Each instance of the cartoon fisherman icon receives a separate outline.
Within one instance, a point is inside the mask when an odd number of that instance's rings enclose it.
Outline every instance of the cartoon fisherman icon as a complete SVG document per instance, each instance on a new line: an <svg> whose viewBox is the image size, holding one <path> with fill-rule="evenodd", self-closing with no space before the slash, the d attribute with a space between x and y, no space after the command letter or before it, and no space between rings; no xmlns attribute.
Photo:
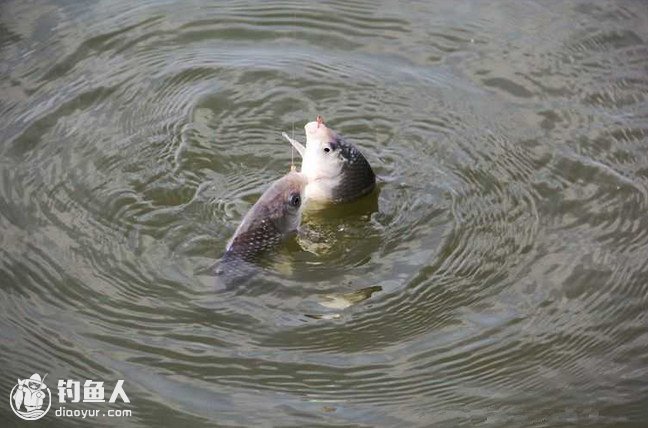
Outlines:
<svg viewBox="0 0 648 428"><path fill-rule="evenodd" d="M29 379L18 379L17 387L13 396L14 404L17 411L22 411L21 406L22 404L28 413L42 408L44 399L46 395L44 391L47 387L44 382L44 378L48 375L46 374L42 380L38 373L34 373Z"/></svg>

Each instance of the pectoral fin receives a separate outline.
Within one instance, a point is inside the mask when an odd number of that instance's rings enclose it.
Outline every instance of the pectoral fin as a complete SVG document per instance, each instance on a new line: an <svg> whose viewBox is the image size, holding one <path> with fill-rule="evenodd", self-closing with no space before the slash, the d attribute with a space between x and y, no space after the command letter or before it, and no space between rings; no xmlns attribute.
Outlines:
<svg viewBox="0 0 648 428"><path fill-rule="evenodd" d="M283 137L287 139L291 144L298 152L302 158L304 157L305 149L304 145L303 145L299 142L298 141L291 138L284 132L282 132Z"/></svg>

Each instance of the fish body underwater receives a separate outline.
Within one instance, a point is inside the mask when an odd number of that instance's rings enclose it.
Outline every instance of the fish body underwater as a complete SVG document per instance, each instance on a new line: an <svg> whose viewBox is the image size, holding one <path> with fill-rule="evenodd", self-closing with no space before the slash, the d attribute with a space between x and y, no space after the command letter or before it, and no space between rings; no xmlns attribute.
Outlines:
<svg viewBox="0 0 648 428"><path fill-rule="evenodd" d="M376 177L369 163L356 146L344 139L334 131L327 127L319 115L316 121L305 124L306 146L283 134L303 158L301 172L309 180L305 192L305 200L327 203L349 202L357 199L372 192L376 184Z"/></svg>
<svg viewBox="0 0 648 428"><path fill-rule="evenodd" d="M227 245L224 255L216 266L215 273L226 280L226 287L231 288L236 282L243 281L253 275L256 270L255 265L264 252L277 246L299 227L305 189L307 181L303 174L296 172L290 172L283 177L275 181L262 195L245 216Z"/></svg>

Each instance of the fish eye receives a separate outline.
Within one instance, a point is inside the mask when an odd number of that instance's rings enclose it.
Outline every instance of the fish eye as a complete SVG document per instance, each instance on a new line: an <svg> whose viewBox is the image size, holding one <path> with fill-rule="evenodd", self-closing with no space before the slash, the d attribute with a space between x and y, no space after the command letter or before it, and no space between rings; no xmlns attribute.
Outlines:
<svg viewBox="0 0 648 428"><path fill-rule="evenodd" d="M326 147L323 149L325 153L329 153L330 152L330 148L328 147Z"/></svg>
<svg viewBox="0 0 648 428"><path fill-rule="evenodd" d="M301 198L299 194L297 193L293 194L292 194L289 201L290 205L294 207L299 207L301 203Z"/></svg>

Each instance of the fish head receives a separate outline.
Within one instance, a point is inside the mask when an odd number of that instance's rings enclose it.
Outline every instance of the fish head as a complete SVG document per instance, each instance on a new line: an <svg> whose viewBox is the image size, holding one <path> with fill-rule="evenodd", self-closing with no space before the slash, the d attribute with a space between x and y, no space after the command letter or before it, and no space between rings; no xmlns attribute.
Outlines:
<svg viewBox="0 0 648 428"><path fill-rule="evenodd" d="M262 195L245 216L227 246L227 250L237 246L250 253L255 253L277 239L295 230L299 227L307 179L302 173L292 171L274 182Z"/></svg>
<svg viewBox="0 0 648 428"><path fill-rule="evenodd" d="M305 193L305 189L308 181L305 175L298 172L292 171L278 181L273 185L274 191L269 193L272 199L268 204L272 211L270 216L273 220L278 230L283 234L297 230L300 224L301 216Z"/></svg>
<svg viewBox="0 0 648 428"><path fill-rule="evenodd" d="M324 202L352 200L367 193L372 190L375 184L375 176L369 164L357 148L340 137L337 133L326 126L320 115L316 120L305 124L306 144L302 155L303 159L301 171L309 181L306 190L306 198Z"/></svg>
<svg viewBox="0 0 648 428"><path fill-rule="evenodd" d="M325 178L333 178L339 176L342 166L343 160L337 146L339 138L337 134L323 123L319 115L318 120L305 124L306 144L302 164L302 172L310 180Z"/></svg>

